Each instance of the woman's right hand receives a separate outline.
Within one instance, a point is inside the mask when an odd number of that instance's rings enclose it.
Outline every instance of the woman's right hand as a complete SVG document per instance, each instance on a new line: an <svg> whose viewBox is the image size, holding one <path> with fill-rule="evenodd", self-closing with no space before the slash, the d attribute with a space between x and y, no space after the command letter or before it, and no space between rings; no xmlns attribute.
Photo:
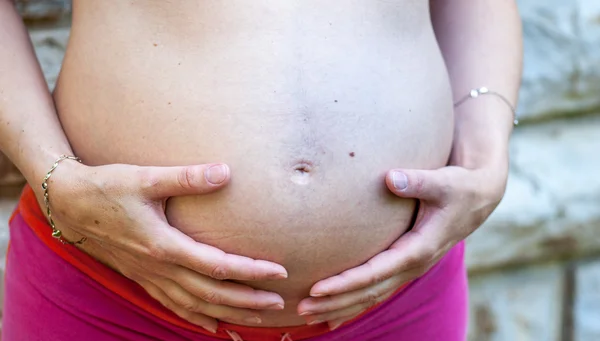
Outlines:
<svg viewBox="0 0 600 341"><path fill-rule="evenodd" d="M278 264L225 253L218 249L195 241L169 224L165 215L166 199L175 196L208 194L221 188L229 182L230 172L226 165L214 164L180 167L143 167L119 164L90 167L71 161L63 161L51 177L48 189L53 218L65 238L74 242L84 236L89 240L77 247L141 285L153 297L179 316L210 331L216 332L217 320L246 324L260 324L260 309L283 309L284 300L277 294L259 290L225 280L274 280L287 278L286 270Z"/></svg>

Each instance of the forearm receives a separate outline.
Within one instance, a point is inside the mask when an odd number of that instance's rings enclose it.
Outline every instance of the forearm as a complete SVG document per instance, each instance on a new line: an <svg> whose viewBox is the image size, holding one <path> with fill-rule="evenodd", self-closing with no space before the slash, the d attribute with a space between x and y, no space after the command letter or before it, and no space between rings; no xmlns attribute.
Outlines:
<svg viewBox="0 0 600 341"><path fill-rule="evenodd" d="M53 101L48 89L25 27L12 2L5 0L0 0L0 43L2 47L0 51L0 149L19 169L30 183L36 186L40 184L44 174L59 155L65 153L71 153L71 149L56 115Z"/></svg>
<svg viewBox="0 0 600 341"><path fill-rule="evenodd" d="M522 67L522 44L520 19L515 2L511 0L430 0L431 14L434 27L449 73L455 100L469 93L471 89L483 86L503 95L516 107ZM506 164L509 137L512 130L513 114L510 107L494 96L488 95L467 101L455 110L456 120L455 138L450 163L470 168L475 168L487 163Z"/></svg>

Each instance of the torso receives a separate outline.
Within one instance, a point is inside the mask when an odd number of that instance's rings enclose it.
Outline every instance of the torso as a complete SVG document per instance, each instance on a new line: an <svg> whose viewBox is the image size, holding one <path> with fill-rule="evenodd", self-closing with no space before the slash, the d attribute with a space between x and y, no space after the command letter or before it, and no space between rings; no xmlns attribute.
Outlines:
<svg viewBox="0 0 600 341"><path fill-rule="evenodd" d="M126 163L145 165L176 165L223 162L232 168L232 183L221 192L201 197L174 198L168 201L167 214L170 223L197 240L228 252L273 261L285 265L290 277L282 281L247 283L254 287L279 292L286 301L286 311L264 314L264 326L297 325L305 322L296 314L296 306L315 282L362 263L387 247L409 227L416 203L392 196L384 186L384 172L396 167L433 168L445 165L451 146L453 119L450 86L444 64L431 27L427 0L370 1L314 0L198 1L75 1L71 37L55 94L60 119L74 150L87 164Z"/></svg>

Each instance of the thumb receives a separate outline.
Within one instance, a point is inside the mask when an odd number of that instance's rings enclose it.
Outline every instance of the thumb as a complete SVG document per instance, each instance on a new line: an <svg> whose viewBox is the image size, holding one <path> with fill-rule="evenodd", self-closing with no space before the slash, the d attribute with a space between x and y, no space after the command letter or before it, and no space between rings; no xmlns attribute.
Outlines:
<svg viewBox="0 0 600 341"><path fill-rule="evenodd" d="M442 169L434 170L395 169L388 172L386 176L386 184L389 190L396 195L403 198L413 198L425 200L440 200L446 196L450 184L446 180Z"/></svg>
<svg viewBox="0 0 600 341"><path fill-rule="evenodd" d="M206 164L201 165L170 167L144 167L141 177L142 187L146 190L146 194L153 198L162 198L178 196L204 194L212 192L222 187L227 184L230 178L230 171L228 166L224 164Z"/></svg>

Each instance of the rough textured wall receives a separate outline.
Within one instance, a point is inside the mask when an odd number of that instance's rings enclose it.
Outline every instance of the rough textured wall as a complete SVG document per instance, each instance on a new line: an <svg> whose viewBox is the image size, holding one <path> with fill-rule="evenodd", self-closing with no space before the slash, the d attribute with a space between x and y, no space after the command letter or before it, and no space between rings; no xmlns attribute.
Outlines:
<svg viewBox="0 0 600 341"><path fill-rule="evenodd" d="M508 186L505 199L483 227L468 239L467 261L471 274L471 317L470 340L493 341L517 340L530 341L600 341L600 180L598 175L600 167L600 0L519 0L525 39L525 65L519 110L524 124L516 129L511 142L512 161ZM32 39L50 87L54 85L66 44L69 31L61 17L71 9L68 0L19 1L20 9L30 25ZM0 220L5 221L14 203L14 197L5 195L0 200ZM0 182L15 181L13 170L0 160ZM6 228L0 228L0 240L7 240Z"/></svg>
<svg viewBox="0 0 600 341"><path fill-rule="evenodd" d="M600 0L519 0L518 4L523 18L523 30L526 38L523 83L519 108L525 118L532 120L559 115L577 115L583 112L593 111L600 108L600 53Z"/></svg>
<svg viewBox="0 0 600 341"><path fill-rule="evenodd" d="M54 21L62 19L66 15L68 15L71 9L71 0L18 0L15 2L17 8L25 20L36 21Z"/></svg>
<svg viewBox="0 0 600 341"><path fill-rule="evenodd" d="M9 186L18 185L24 182L23 178L14 165L11 164L4 154L0 153L0 186L4 187Z"/></svg>

